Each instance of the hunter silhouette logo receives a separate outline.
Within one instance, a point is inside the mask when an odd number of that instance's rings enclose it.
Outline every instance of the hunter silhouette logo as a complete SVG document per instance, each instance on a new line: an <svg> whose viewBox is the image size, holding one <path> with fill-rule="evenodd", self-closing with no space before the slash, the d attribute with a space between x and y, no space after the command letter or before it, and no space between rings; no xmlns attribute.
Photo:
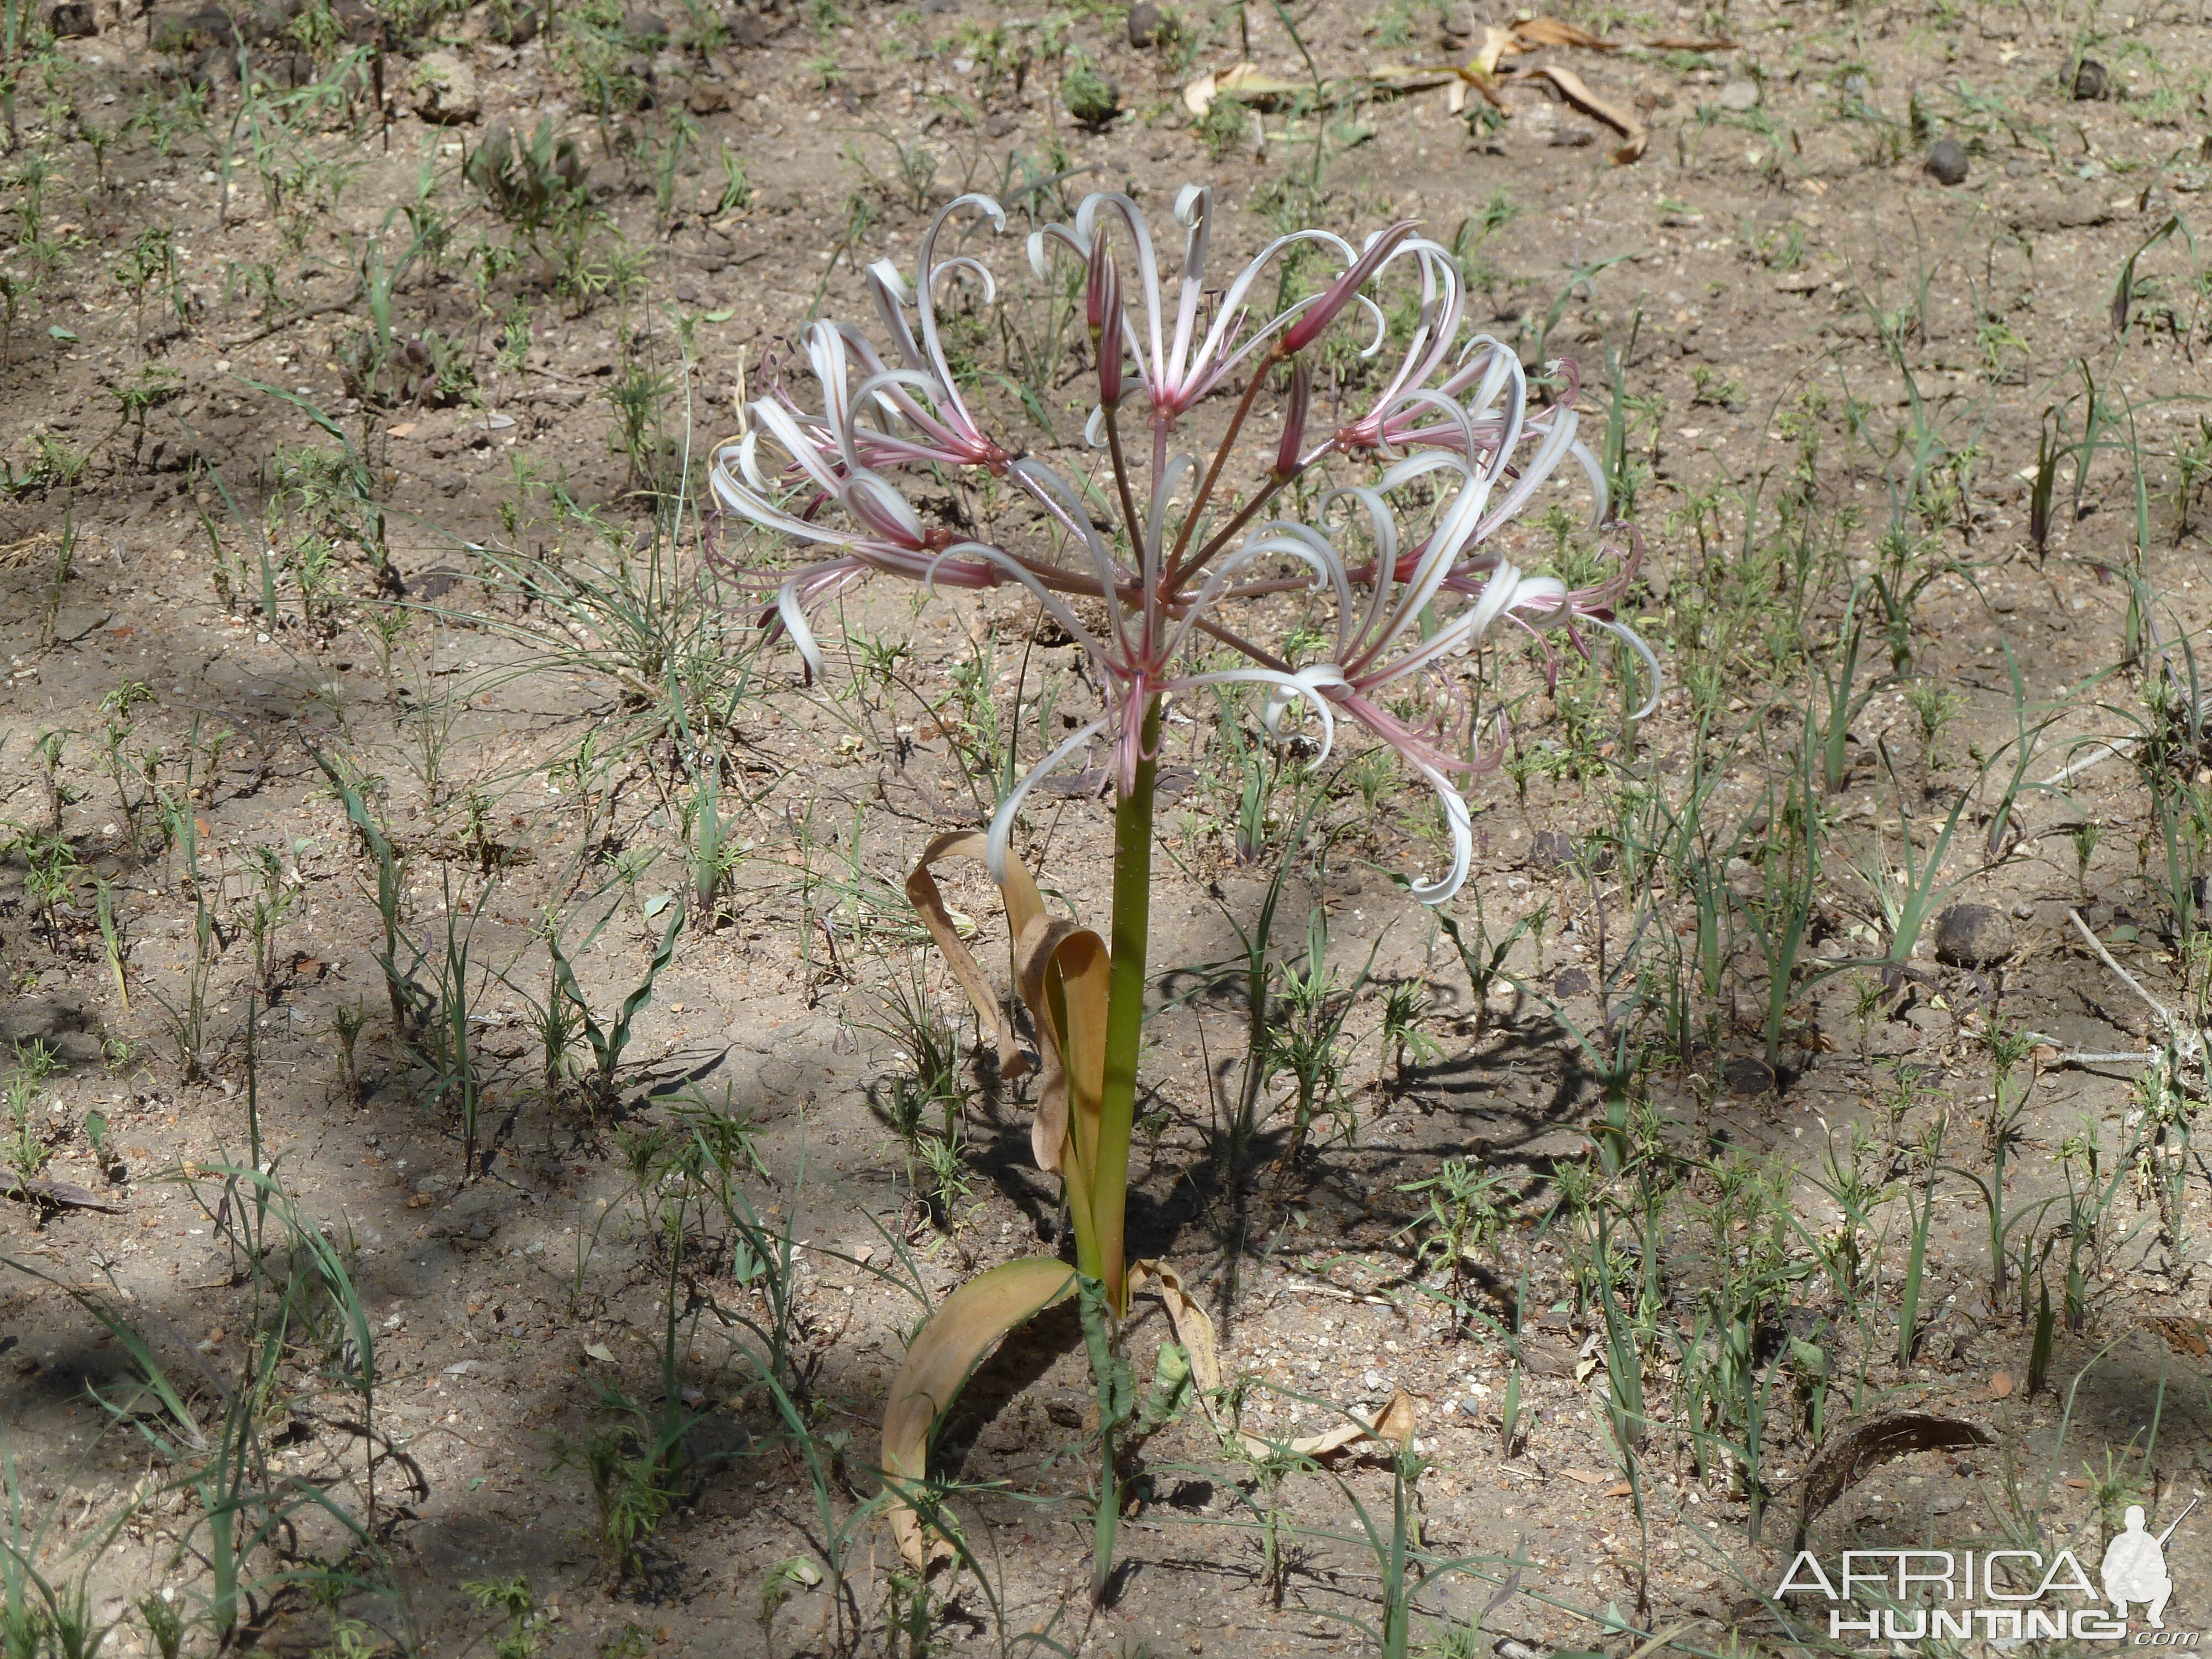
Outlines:
<svg viewBox="0 0 2212 1659"><path fill-rule="evenodd" d="M2039 1551L2014 1548L1957 1551L1896 1547L1845 1551L1834 1577L1810 1551L1799 1551L1776 1590L1777 1598L1813 1593L1830 1603L1828 1635L1832 1641L1861 1637L1866 1644L1978 1638L2007 1645L2026 1640L2067 1638L2158 1647L2197 1647L2198 1632L2166 1632L2163 1614L2175 1588L2166 1565L2165 1547L2197 1504L2193 1499L2163 1532L2150 1534L2142 1506L2126 1509L2124 1529L2112 1538L2100 1561L2102 1597L2073 1552L2062 1548L2048 1558ZM2142 1607L2147 1628L2130 1635L2130 1607Z"/></svg>
<svg viewBox="0 0 2212 1659"><path fill-rule="evenodd" d="M2163 1611L2173 1588L2165 1566L2164 1546L2198 1501L2193 1498L2172 1524L2154 1537L2145 1530L2145 1511L2140 1505L2128 1507L2124 1516L2125 1529L2109 1544L2101 1564L2101 1577L2106 1596L2113 1605L2116 1616L2124 1620L2130 1603L2145 1603L2148 1626L2163 1629Z"/></svg>

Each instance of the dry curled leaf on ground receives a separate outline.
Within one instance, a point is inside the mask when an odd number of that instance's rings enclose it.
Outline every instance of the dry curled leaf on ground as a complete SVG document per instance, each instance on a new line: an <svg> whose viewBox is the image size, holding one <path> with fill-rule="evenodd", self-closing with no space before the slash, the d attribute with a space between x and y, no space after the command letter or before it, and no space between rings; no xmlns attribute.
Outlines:
<svg viewBox="0 0 2212 1659"><path fill-rule="evenodd" d="M1204 72L1185 84L1181 95L1185 106L1193 115L1202 119L1217 100L1224 96L1258 109L1272 110L1286 100L1312 89L1312 82L1290 80L1262 72L1255 64L1248 62L1237 64L1224 70Z"/></svg>
<svg viewBox="0 0 2212 1659"><path fill-rule="evenodd" d="M1863 1420L1831 1437L1813 1456L1802 1478L1797 1533L1800 1547L1810 1522L1877 1465L1913 1453L1993 1444L1988 1431L1966 1419L1919 1413L1897 1413Z"/></svg>
<svg viewBox="0 0 2212 1659"><path fill-rule="evenodd" d="M125 1206L110 1201L82 1187L51 1177L11 1176L0 1179L0 1195L53 1206L94 1210L120 1214Z"/></svg>
<svg viewBox="0 0 2212 1659"><path fill-rule="evenodd" d="M1619 49L1616 44L1561 20L1545 15L1516 21L1510 28L1515 50L1524 52L1542 46L1573 47L1611 52Z"/></svg>
<svg viewBox="0 0 2212 1659"><path fill-rule="evenodd" d="M1295 1455L1316 1458L1327 1457L1368 1439L1404 1449L1410 1446L1418 1423L1412 1398L1401 1389L1371 1419L1348 1413L1348 1420L1319 1434L1291 1441L1283 1449ZM1245 1436L1247 1446L1263 1449L1267 1444Z"/></svg>
<svg viewBox="0 0 2212 1659"><path fill-rule="evenodd" d="M1549 64L1510 72L1501 78L1510 82L1547 81L1570 105L1619 133L1625 142L1612 153L1614 163L1625 165L1637 161L1644 154L1648 140L1648 131L1632 114L1599 96L1574 72Z"/></svg>

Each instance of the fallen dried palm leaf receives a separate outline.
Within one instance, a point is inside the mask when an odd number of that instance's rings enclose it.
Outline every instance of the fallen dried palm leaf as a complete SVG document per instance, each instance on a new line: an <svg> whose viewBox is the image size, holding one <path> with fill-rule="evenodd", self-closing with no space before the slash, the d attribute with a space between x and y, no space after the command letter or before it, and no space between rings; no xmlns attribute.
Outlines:
<svg viewBox="0 0 2212 1659"><path fill-rule="evenodd" d="M1200 1407L1218 1434L1231 1435L1253 1455L1263 1456L1279 1449L1274 1444L1220 1420L1218 1406L1223 1385L1216 1336L1211 1318L1188 1292L1172 1267L1154 1259L1131 1263L1128 1281L1130 1295L1153 1294L1163 1302L1176 1339L1190 1358L1191 1376ZM1291 1442L1280 1448L1299 1456L1324 1457L1367 1438L1407 1445L1416 1428L1412 1397L1399 1390L1371 1421L1355 1417L1321 1434Z"/></svg>
<svg viewBox="0 0 2212 1659"><path fill-rule="evenodd" d="M1486 76L1496 75L1500 59L1505 55L1521 51L1512 29L1492 25L1485 27L1483 41L1470 60L1468 66Z"/></svg>
<svg viewBox="0 0 2212 1659"><path fill-rule="evenodd" d="M1377 64L1369 78L1375 89L1403 94L1447 86L1463 78L1465 71L1456 65L1413 66L1391 61Z"/></svg>
<svg viewBox="0 0 2212 1659"><path fill-rule="evenodd" d="M1861 1423L1831 1439L1814 1455L1803 1476L1797 1531L1797 1547L1802 1547L1808 1524L1876 1465L1911 1453L1993 1444L1985 1431L1966 1420L1926 1413L1907 1413L1877 1417Z"/></svg>
<svg viewBox="0 0 2212 1659"><path fill-rule="evenodd" d="M1506 55L1521 55L1547 46L1564 46L1604 52L1619 51L1618 46L1575 26L1547 16L1519 21L1509 26L1486 26L1483 40L1468 65L1486 75L1496 74L1500 59Z"/></svg>
<svg viewBox="0 0 2212 1659"><path fill-rule="evenodd" d="M1620 134L1625 142L1612 154L1614 163L1625 165L1637 161L1644 154L1648 140L1648 131L1629 113L1598 97L1575 72L1550 65L1541 65L1526 70L1514 71L1504 78L1514 81L1547 80L1571 105Z"/></svg>
<svg viewBox="0 0 2212 1659"><path fill-rule="evenodd" d="M1463 112L1470 86L1502 114L1510 115L1498 94L1492 75L1476 64L1415 66L1390 62L1376 65L1372 78L1376 88L1404 94L1442 86L1448 88L1448 107L1455 116Z"/></svg>

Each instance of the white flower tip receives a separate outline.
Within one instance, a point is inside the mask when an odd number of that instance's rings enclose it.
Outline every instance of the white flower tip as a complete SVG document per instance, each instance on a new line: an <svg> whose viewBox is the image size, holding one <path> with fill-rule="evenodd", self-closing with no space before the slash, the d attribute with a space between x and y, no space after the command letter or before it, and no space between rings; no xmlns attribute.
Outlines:
<svg viewBox="0 0 2212 1659"><path fill-rule="evenodd" d="M969 192L953 199L937 215L937 222L940 224L953 213L964 207L973 207L978 209L993 222L995 229L1003 233L1006 223L1006 215L1004 209L993 197L979 192Z"/></svg>
<svg viewBox="0 0 2212 1659"><path fill-rule="evenodd" d="M808 623L797 592L798 582L796 578L782 586L778 591L777 609L780 619L806 666L809 682L822 675L825 667L817 643Z"/></svg>
<svg viewBox="0 0 2212 1659"><path fill-rule="evenodd" d="M1046 239L1043 231L1033 231L1027 239L1027 255L1030 264L1036 276L1041 281L1048 280L1048 268L1046 257Z"/></svg>
<svg viewBox="0 0 2212 1659"><path fill-rule="evenodd" d="M1203 214L1209 196L1206 187L1193 184L1185 184L1178 193L1174 210L1174 216L1176 222L1187 228L1193 227Z"/></svg>
<svg viewBox="0 0 2212 1659"><path fill-rule="evenodd" d="M1085 435L1086 445L1095 448L1102 447L1105 444L1105 412L1103 406L1094 406L1086 424Z"/></svg>
<svg viewBox="0 0 2212 1659"><path fill-rule="evenodd" d="M1449 901L1465 883L1471 864L1472 852L1471 817L1463 798L1446 781L1431 774L1431 780L1447 816L1452 841L1453 856L1451 866L1443 877L1432 883L1409 883L1409 891L1419 902L1434 907Z"/></svg>
<svg viewBox="0 0 2212 1659"><path fill-rule="evenodd" d="M872 263L867 268L868 272L892 297L896 304L903 306L910 302L911 293L895 262L887 258Z"/></svg>

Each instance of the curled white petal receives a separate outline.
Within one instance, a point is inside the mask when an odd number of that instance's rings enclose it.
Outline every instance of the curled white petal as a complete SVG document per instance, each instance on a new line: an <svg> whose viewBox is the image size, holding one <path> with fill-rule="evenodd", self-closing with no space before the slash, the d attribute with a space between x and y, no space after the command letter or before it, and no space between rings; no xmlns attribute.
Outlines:
<svg viewBox="0 0 2212 1659"><path fill-rule="evenodd" d="M964 206L975 206L992 220L995 230L1003 233L1007 221L1006 212L995 198L981 192L969 192L953 199L936 216L932 227L933 232L955 212Z"/></svg>
<svg viewBox="0 0 2212 1659"><path fill-rule="evenodd" d="M824 669L823 660L798 593L799 578L794 577L779 587L776 605L778 614L787 635L806 665L810 679L821 676Z"/></svg>
<svg viewBox="0 0 2212 1659"><path fill-rule="evenodd" d="M1662 679L1661 666L1651 647L1635 630L1619 622L1600 617L1587 617L1589 622L1609 633L1626 645L1641 658L1647 673L1647 694L1643 703L1630 717L1640 721L1654 714L1659 704Z"/></svg>
<svg viewBox="0 0 2212 1659"><path fill-rule="evenodd" d="M1329 700L1322 693L1323 687L1345 685L1349 683L1335 664L1320 664L1292 673L1261 667L1220 671L1183 678L1167 684L1177 690L1231 684L1258 684L1273 688L1261 713L1262 722L1271 737L1279 739L1280 718L1291 701L1304 701L1315 712L1323 726L1323 742L1314 763L1318 765L1333 750L1334 716Z"/></svg>
<svg viewBox="0 0 2212 1659"><path fill-rule="evenodd" d="M999 805L994 814L987 836L987 863L994 884L1005 884L1009 839L1013 819L1032 788L1073 751L1094 739L1108 723L1103 717L1076 731L1027 773Z"/></svg>
<svg viewBox="0 0 2212 1659"><path fill-rule="evenodd" d="M1045 587L1033 574L1000 550L979 542L959 543L933 558L921 574L925 592L934 594L933 582L937 569L950 559L964 558L994 565L1028 589L1098 667L1102 678L1112 679L1120 666L1117 659L1071 609L1064 597ZM1111 612L1118 636L1121 626L1118 606Z"/></svg>
<svg viewBox="0 0 2212 1659"><path fill-rule="evenodd" d="M1386 337L1388 326L1384 314L1379 306L1364 294L1356 294L1352 296L1354 302L1372 313L1375 332L1369 344L1358 354L1362 360L1371 359L1379 353Z"/></svg>
<svg viewBox="0 0 2212 1659"><path fill-rule="evenodd" d="M1412 896L1423 903L1435 907L1449 901L1465 882L1472 859L1471 816L1463 797L1440 770L1419 761L1412 763L1431 784L1445 813L1452 842L1452 862L1445 876L1432 883L1414 882L1409 885Z"/></svg>
<svg viewBox="0 0 2212 1659"><path fill-rule="evenodd" d="M1085 429L1085 439L1086 445L1093 448L1102 447L1105 443L1104 410L1103 405L1093 405Z"/></svg>
<svg viewBox="0 0 2212 1659"><path fill-rule="evenodd" d="M1592 489L1594 502L1589 522L1589 526L1595 527L1604 522L1609 503L1609 489L1601 465L1588 447L1578 441L1571 445L1570 453L1582 466Z"/></svg>
<svg viewBox="0 0 2212 1659"><path fill-rule="evenodd" d="M1182 617L1157 659L1162 663L1171 662L1180 653L1191 631L1221 592L1243 568L1268 553L1286 555L1306 564L1315 573L1315 588L1328 584L1334 587L1340 616L1351 603L1350 587L1340 556L1319 532L1295 522L1278 520L1259 528L1238 550L1216 564L1197 592L1187 600Z"/></svg>
<svg viewBox="0 0 2212 1659"><path fill-rule="evenodd" d="M872 263L867 268L868 274L880 283L899 305L911 303L911 291L895 262L887 258Z"/></svg>
<svg viewBox="0 0 2212 1659"><path fill-rule="evenodd" d="M982 301L988 305L995 300L995 278L991 271L977 259L968 256L958 256L940 262L933 268L930 276L933 285L941 285L941 278L960 272L972 273L980 279L983 286Z"/></svg>

